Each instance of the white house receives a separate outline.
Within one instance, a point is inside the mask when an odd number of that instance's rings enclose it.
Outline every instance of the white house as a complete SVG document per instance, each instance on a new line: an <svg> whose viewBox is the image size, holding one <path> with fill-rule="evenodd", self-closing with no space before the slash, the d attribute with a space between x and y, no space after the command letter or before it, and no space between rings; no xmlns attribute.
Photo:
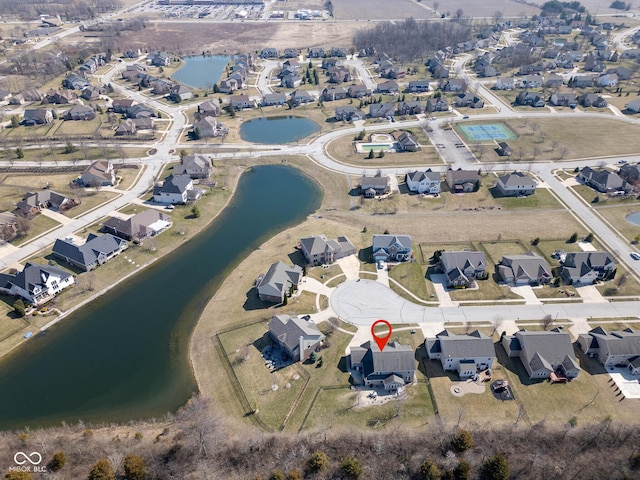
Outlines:
<svg viewBox="0 0 640 480"><path fill-rule="evenodd" d="M460 378L468 378L479 372L491 368L495 359L495 351L492 339L477 330L469 334L457 335L445 329L433 338L427 338L424 344L430 360L440 360L444 370L451 371L457 371Z"/></svg>
<svg viewBox="0 0 640 480"><path fill-rule="evenodd" d="M609 367L617 365L625 365L633 375L640 375L640 331L640 330L628 328L618 331L612 331L610 332L599 326L586 333L578 336L577 344L584 353L591 357L597 358L605 367Z"/></svg>
<svg viewBox="0 0 640 480"><path fill-rule="evenodd" d="M515 87L515 79L512 77L498 77L494 88L497 90L513 90Z"/></svg>
<svg viewBox="0 0 640 480"><path fill-rule="evenodd" d="M0 291L7 294L21 297L29 303L33 305L40 305L50 300L61 291L74 283L73 275L61 269L45 265L27 263L22 271L14 275L0 274Z"/></svg>
<svg viewBox="0 0 640 480"><path fill-rule="evenodd" d="M189 201L195 201L202 195L202 191L193 187L193 181L189 175L170 175L164 179L162 186L155 186L153 193L154 202L166 204L185 204Z"/></svg>
<svg viewBox="0 0 640 480"><path fill-rule="evenodd" d="M440 193L440 185L441 181L440 177L440 173L429 170L425 171L416 171L407 173L406 178L407 187L412 192L435 194Z"/></svg>

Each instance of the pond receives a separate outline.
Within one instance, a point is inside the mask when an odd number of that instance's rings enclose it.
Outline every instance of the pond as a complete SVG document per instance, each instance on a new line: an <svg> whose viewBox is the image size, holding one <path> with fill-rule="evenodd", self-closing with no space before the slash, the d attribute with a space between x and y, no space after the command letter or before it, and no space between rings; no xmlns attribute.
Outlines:
<svg viewBox="0 0 640 480"><path fill-rule="evenodd" d="M196 388L189 360L189 337L201 313L230 270L273 234L301 221L318 208L321 200L321 191L316 183L292 167L271 165L256 167L243 174L231 203L209 227L183 246L50 329L45 336L38 334L0 363L0 429L58 424L62 421L74 423L81 419L88 422L127 421L131 419L158 417L183 405ZM273 259L264 258L265 270ZM161 235L176 235L172 228ZM188 220L175 219L188 228Z"/></svg>
<svg viewBox="0 0 640 480"><path fill-rule="evenodd" d="M263 117L252 119L243 123L240 128L240 135L242 139L249 142L267 144L280 144L296 142L320 130L320 126L309 118L288 115L287 116Z"/></svg>
<svg viewBox="0 0 640 480"><path fill-rule="evenodd" d="M632 224L640 226L640 211L638 211L629 214L625 216L625 219Z"/></svg>
<svg viewBox="0 0 640 480"><path fill-rule="evenodd" d="M184 65L172 75L172 79L183 84L193 88L212 89L214 84L219 82L222 75L231 57L222 55L208 56L200 55L194 56L183 57Z"/></svg>

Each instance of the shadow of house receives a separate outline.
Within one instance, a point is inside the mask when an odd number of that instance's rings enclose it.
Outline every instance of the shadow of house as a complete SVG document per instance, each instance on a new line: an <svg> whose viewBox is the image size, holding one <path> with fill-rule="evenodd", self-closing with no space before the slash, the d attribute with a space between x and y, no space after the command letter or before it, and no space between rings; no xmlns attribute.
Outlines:
<svg viewBox="0 0 640 480"><path fill-rule="evenodd" d="M267 330L262 336L250 344L261 354L266 347L273 345L272 338Z"/></svg>
<svg viewBox="0 0 640 480"><path fill-rule="evenodd" d="M254 285L246 294L246 298L242 308L246 311L258 310L267 308L272 304L267 302L263 302L258 295L257 289Z"/></svg>
<svg viewBox="0 0 640 480"><path fill-rule="evenodd" d="M576 357L581 368L591 375L596 375L609 374L604 366L598 359L594 357L590 357L585 354L578 345L574 343L574 349Z"/></svg>
<svg viewBox="0 0 640 480"><path fill-rule="evenodd" d="M348 359L347 356L341 356L339 360L337 366L338 370L343 373L349 373L348 363ZM352 378L351 376L350 379Z"/></svg>
<svg viewBox="0 0 640 480"><path fill-rule="evenodd" d="M534 380L530 379L519 358L516 357L510 358L500 341L495 343L496 358L498 363L505 369L518 376L520 383L524 385L531 385L543 383L545 380Z"/></svg>
<svg viewBox="0 0 640 480"><path fill-rule="evenodd" d="M360 187L361 186L358 186L351 189L348 194L353 197L357 197L362 195L362 191Z"/></svg>
<svg viewBox="0 0 640 480"><path fill-rule="evenodd" d="M288 254L288 257L294 266L295 265L300 266L301 268L306 266L306 261L303 254L300 250L296 250Z"/></svg>

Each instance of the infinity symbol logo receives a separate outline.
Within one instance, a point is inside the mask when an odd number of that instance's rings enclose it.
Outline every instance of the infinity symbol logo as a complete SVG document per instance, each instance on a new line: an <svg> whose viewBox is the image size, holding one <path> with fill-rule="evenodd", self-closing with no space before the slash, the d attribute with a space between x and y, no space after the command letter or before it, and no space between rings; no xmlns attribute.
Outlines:
<svg viewBox="0 0 640 480"><path fill-rule="evenodd" d="M14 460L16 464L21 465L25 464L28 460L32 465L36 465L40 464L42 460L42 456L37 452L33 452L29 455L23 452L18 451L14 456ZM21 461L17 460L20 458L24 459ZM37 457L37 461L33 459Z"/></svg>

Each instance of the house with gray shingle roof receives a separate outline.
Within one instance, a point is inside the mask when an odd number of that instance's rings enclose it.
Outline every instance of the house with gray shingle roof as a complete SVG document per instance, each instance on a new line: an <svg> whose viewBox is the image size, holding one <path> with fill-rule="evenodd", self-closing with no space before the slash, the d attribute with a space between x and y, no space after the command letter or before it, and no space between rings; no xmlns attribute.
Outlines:
<svg viewBox="0 0 640 480"><path fill-rule="evenodd" d="M360 180L360 188L362 193L369 198L374 197L377 195L383 195L390 192L390 180L388 176L378 173L373 176L364 175Z"/></svg>
<svg viewBox="0 0 640 480"><path fill-rule="evenodd" d="M486 274L486 258L484 253L477 251L452 251L448 252L442 252L440 256L440 260L443 272L447 279L447 287L452 288L470 287L476 279L484 278Z"/></svg>
<svg viewBox="0 0 640 480"><path fill-rule="evenodd" d="M552 270L546 260L530 251L526 254L522 255L513 255L503 256L500 262L496 267L497 272L502 281L510 285L533 285L549 283L553 277Z"/></svg>
<svg viewBox="0 0 640 480"><path fill-rule="evenodd" d="M469 334L457 335L445 329L433 338L426 338L425 347L430 360L440 360L444 371L456 371L461 378L471 377L477 373L491 368L495 359L495 351L492 339L476 330Z"/></svg>
<svg viewBox="0 0 640 480"><path fill-rule="evenodd" d="M591 284L596 280L604 280L612 278L615 273L617 265L613 258L609 253L601 251L597 252L577 252L567 253L562 266L561 275L562 279L567 283L584 285Z"/></svg>
<svg viewBox="0 0 640 480"><path fill-rule="evenodd" d="M385 390L396 390L413 381L415 376L416 364L414 351L410 346L401 344L397 342L389 342L381 352L375 342L369 341L357 347L352 347L349 354L351 368L362 373L364 384L368 387L381 387Z"/></svg>
<svg viewBox="0 0 640 480"><path fill-rule="evenodd" d="M164 204L184 204L195 201L202 196L203 191L199 189L195 189L193 185L193 181L189 175L170 175L164 179L162 186L155 185L153 195L154 202Z"/></svg>
<svg viewBox="0 0 640 480"><path fill-rule="evenodd" d="M205 179L210 177L212 170L211 162L206 156L195 154L182 156L180 165L176 165L173 170L173 175L187 175L193 179Z"/></svg>
<svg viewBox="0 0 640 480"><path fill-rule="evenodd" d="M604 169L595 170L588 166L579 171L578 178L593 188L602 193L607 193L617 191L626 191L629 187L627 183L617 174Z"/></svg>
<svg viewBox="0 0 640 480"><path fill-rule="evenodd" d="M534 194L537 186L537 182L527 175L518 171L498 177L497 188L501 195L506 196L522 196Z"/></svg>
<svg viewBox="0 0 640 480"><path fill-rule="evenodd" d="M640 330L628 328L620 331L607 332L603 327L597 327L584 334L580 334L576 343L584 353L589 356L597 358L605 367L609 367L622 364L626 365L633 375L640 375L640 343Z"/></svg>
<svg viewBox="0 0 640 480"><path fill-rule="evenodd" d="M290 267L280 261L272 264L266 273L258 278L256 282L256 287L260 300L267 302L282 303L291 290L297 290L300 282L303 276L302 268L296 265Z"/></svg>
<svg viewBox="0 0 640 480"><path fill-rule="evenodd" d="M335 239L329 240L323 235L302 238L300 241L300 248L304 256L307 263L314 265L330 264L341 258L355 254L355 247L346 236L339 236Z"/></svg>
<svg viewBox="0 0 640 480"><path fill-rule="evenodd" d="M83 245L77 245L70 239L57 239L52 250L53 255L72 265L82 270L87 271L91 270L105 263L113 258L128 247L127 241L107 233L100 236L91 233Z"/></svg>
<svg viewBox="0 0 640 480"><path fill-rule="evenodd" d="M527 331L523 329L512 335L505 335L502 339L502 344L509 357L519 357L530 379L545 379L553 376L570 379L578 376L580 369L573 348L569 334L558 329L547 331Z"/></svg>
<svg viewBox="0 0 640 480"><path fill-rule="evenodd" d="M363 120L366 116L364 112L357 108L352 105L347 105L345 106L339 106L335 108L334 116L336 120L340 120L349 122L354 121Z"/></svg>
<svg viewBox="0 0 640 480"><path fill-rule="evenodd" d="M412 238L408 235L400 235L383 234L379 235L373 235L372 244L372 253L373 257L376 262L385 261L409 261L412 257Z"/></svg>
<svg viewBox="0 0 640 480"><path fill-rule="evenodd" d="M440 190L441 177L439 172L434 172L429 169L425 171L417 171L406 173L406 181L409 191L413 192L433 194L438 194Z"/></svg>
<svg viewBox="0 0 640 480"><path fill-rule="evenodd" d="M391 134L395 141L395 150L398 152L415 152L421 149L416 137L409 131L396 131ZM439 181L438 184L439 187Z"/></svg>
<svg viewBox="0 0 640 480"><path fill-rule="evenodd" d="M171 227L172 223L171 217L157 210L150 209L138 213L127 219L116 217L110 217L103 225L102 230L106 232L127 240L142 240L156 235Z"/></svg>
<svg viewBox="0 0 640 480"><path fill-rule="evenodd" d="M0 292L15 296L19 296L31 304L37 306L47 302L60 292L74 283L74 278L72 274L59 268L45 265L26 263L24 269L14 275L4 274L0 274Z"/></svg>
<svg viewBox="0 0 640 480"><path fill-rule="evenodd" d="M294 362L306 360L311 354L315 350L320 346L325 337L318 329L314 322L296 317L284 315L272 316L272 318L268 325L270 335L275 342L291 357Z"/></svg>
<svg viewBox="0 0 640 480"><path fill-rule="evenodd" d="M16 206L17 210L24 214L37 213L40 209L49 208L55 211L58 211L75 205L74 201L70 198L51 190L47 189L36 192L28 192Z"/></svg>

